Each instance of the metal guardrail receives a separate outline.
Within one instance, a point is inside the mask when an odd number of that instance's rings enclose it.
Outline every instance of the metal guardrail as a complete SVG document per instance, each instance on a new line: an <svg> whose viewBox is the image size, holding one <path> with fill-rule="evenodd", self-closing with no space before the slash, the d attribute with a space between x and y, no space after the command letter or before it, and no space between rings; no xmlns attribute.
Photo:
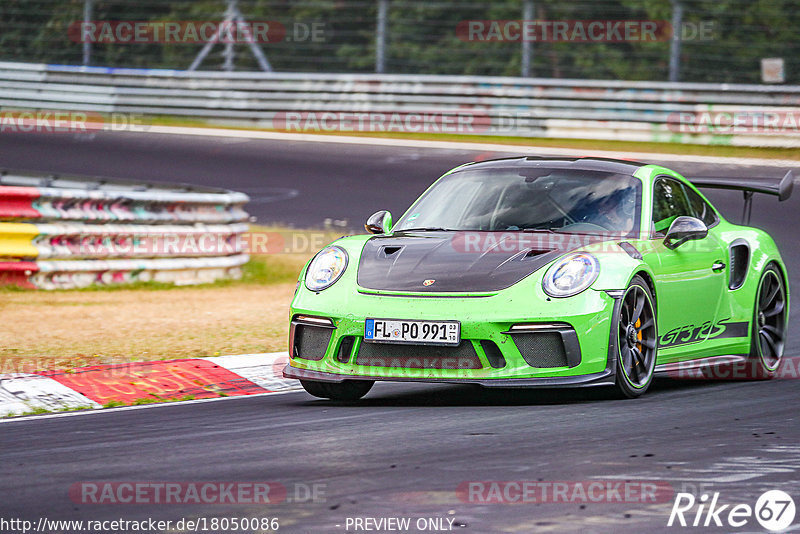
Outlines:
<svg viewBox="0 0 800 534"><path fill-rule="evenodd" d="M119 113L180 116L294 131L342 130L341 120L331 127L315 124L328 116L328 125L347 114L362 114L368 128L375 126L375 116L380 116L377 130L392 130L391 116L401 119L420 114L446 114L467 117L464 128L452 133L759 146L800 146L800 127L790 121L777 129L744 124L735 134L720 125L691 129L682 121L712 113L714 117L742 114L757 122L759 114L769 113L800 120L800 86L783 86L545 79L505 77L227 72L201 72L99 68L0 62L0 107L7 109L78 110L102 114ZM298 124L286 120L287 112L302 117ZM433 120L433 131L444 124ZM303 120L313 113L315 122Z"/></svg>
<svg viewBox="0 0 800 534"><path fill-rule="evenodd" d="M187 284L241 277L241 267L248 259L244 235L248 230L247 215L242 206L249 200L247 195L220 189L140 183L106 179L0 171L0 257L0 283L43 289L70 288L147 281L155 281Z"/></svg>

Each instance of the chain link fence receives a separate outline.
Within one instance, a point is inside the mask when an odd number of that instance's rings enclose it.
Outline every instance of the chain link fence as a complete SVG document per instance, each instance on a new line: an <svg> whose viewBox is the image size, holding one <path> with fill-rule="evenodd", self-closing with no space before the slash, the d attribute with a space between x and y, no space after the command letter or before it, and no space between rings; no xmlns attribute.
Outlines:
<svg viewBox="0 0 800 534"><path fill-rule="evenodd" d="M698 82L762 83L765 66L772 82L800 83L800 41L795 34L800 22L800 0L607 0L564 2L559 0L438 1L402 0L199 0L195 1L117 0L4 0L0 5L0 60L114 67L248 71L312 72L518 76L585 79L664 80ZM239 34L226 33L225 22Z"/></svg>

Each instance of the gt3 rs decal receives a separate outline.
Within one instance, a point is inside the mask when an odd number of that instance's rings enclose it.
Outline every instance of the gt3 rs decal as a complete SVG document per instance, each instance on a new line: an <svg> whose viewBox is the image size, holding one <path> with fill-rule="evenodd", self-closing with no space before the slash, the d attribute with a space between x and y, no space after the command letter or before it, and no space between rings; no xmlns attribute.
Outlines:
<svg viewBox="0 0 800 534"><path fill-rule="evenodd" d="M749 323L745 322L729 322L730 318L721 320L716 323L710 321L706 322L699 326L691 325L682 326L671 330L660 337L659 344L659 348L668 348L683 345L701 342L707 339L739 338L748 336Z"/></svg>

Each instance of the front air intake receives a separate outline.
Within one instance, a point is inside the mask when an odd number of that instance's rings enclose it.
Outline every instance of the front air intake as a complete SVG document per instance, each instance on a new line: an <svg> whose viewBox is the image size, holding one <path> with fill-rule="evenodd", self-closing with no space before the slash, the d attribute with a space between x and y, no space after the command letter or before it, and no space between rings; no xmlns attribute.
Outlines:
<svg viewBox="0 0 800 534"><path fill-rule="evenodd" d="M337 360L341 363L348 363L351 355L355 340L355 336L345 336L340 343L339 349L337 352Z"/></svg>
<svg viewBox="0 0 800 534"><path fill-rule="evenodd" d="M581 354L580 345L575 330L569 325L565 323L553 323L551 324L522 324L512 326L510 330L504 333L509 335L527 365L536 368L542 368L575 367L581 363Z"/></svg>
<svg viewBox="0 0 800 534"><path fill-rule="evenodd" d="M502 353L497 344L490 340L481 340L480 343L491 367L497 369L502 368L506 366L506 361Z"/></svg>
<svg viewBox="0 0 800 534"><path fill-rule="evenodd" d="M292 351L291 358L298 358L315 361L323 360L328 348L332 334L335 328L329 319L322 318L298 316L292 321L290 335Z"/></svg>
<svg viewBox="0 0 800 534"><path fill-rule="evenodd" d="M741 288L744 284L746 280L750 262L750 251L749 246L744 240L737 240L730 246L730 269L729 290L735 290Z"/></svg>
<svg viewBox="0 0 800 534"><path fill-rule="evenodd" d="M567 367L566 352L560 334L556 332L544 332L542 333L527 333L513 334L511 337L526 363L531 367L540 368L546 368Z"/></svg>

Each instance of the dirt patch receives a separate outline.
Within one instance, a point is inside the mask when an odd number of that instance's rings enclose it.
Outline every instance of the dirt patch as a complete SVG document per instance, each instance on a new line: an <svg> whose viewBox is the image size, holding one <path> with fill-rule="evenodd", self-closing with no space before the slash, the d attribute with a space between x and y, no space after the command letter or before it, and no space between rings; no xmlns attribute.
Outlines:
<svg viewBox="0 0 800 534"><path fill-rule="evenodd" d="M291 282L267 285L245 284L226 287L203 287L166 290L128 290L73 292L5 292L0 298L0 372L30 371L34 368L67 368L89 364L208 356L285 350L288 327L288 309L296 284Z"/></svg>

